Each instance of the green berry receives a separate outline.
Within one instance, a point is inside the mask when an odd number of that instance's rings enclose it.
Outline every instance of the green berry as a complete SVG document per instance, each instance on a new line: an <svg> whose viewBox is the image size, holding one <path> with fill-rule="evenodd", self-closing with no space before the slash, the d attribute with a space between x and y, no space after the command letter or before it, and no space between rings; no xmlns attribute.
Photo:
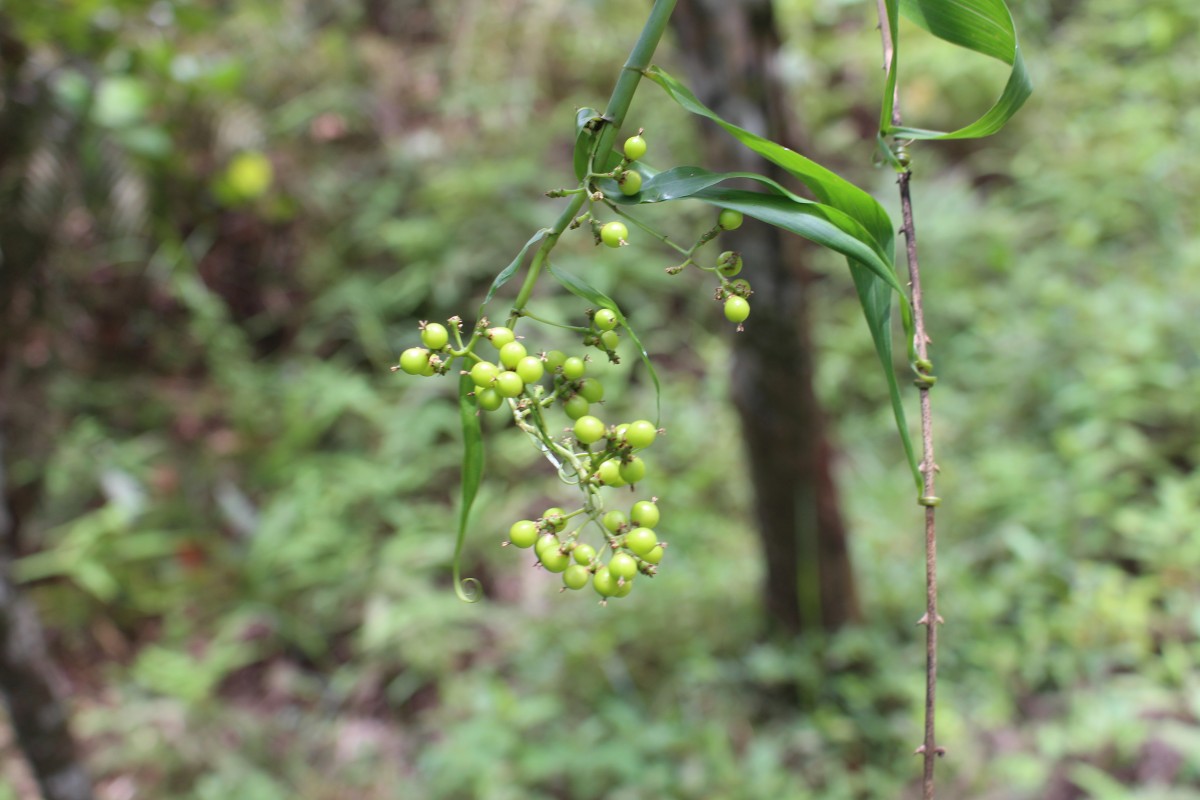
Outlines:
<svg viewBox="0 0 1200 800"><path fill-rule="evenodd" d="M656 504L651 501L639 501L634 504L631 510L630 518L634 526L649 528L653 528L657 526L660 518L660 513Z"/></svg>
<svg viewBox="0 0 1200 800"><path fill-rule="evenodd" d="M541 360L533 356L526 356L517 363L515 369L516 372L526 384L536 383L544 376L545 369Z"/></svg>
<svg viewBox="0 0 1200 800"><path fill-rule="evenodd" d="M521 520L511 525L509 533L509 541L514 545L521 548L528 548L534 545L538 537L538 529L536 523L530 520Z"/></svg>
<svg viewBox="0 0 1200 800"><path fill-rule="evenodd" d="M520 342L512 341L503 345L500 349L500 361L508 369L514 369L516 365L519 361L527 356L526 348Z"/></svg>
<svg viewBox="0 0 1200 800"><path fill-rule="evenodd" d="M618 579L617 584L617 589L614 597L620 598L628 596L631 592L633 587L633 579Z"/></svg>
<svg viewBox="0 0 1200 800"><path fill-rule="evenodd" d="M440 350L448 344L449 338L449 334L445 326L438 323L426 323L421 333L421 338L426 347L435 351Z"/></svg>
<svg viewBox="0 0 1200 800"><path fill-rule="evenodd" d="M538 554L539 560L545 569L554 573L560 573L567 569L570 564L570 557L559 550L559 549L549 548Z"/></svg>
<svg viewBox="0 0 1200 800"><path fill-rule="evenodd" d="M622 462L619 469L619 473L621 477L625 482L633 484L638 482L645 476L646 470L645 464L641 458L634 457L628 461Z"/></svg>
<svg viewBox="0 0 1200 800"><path fill-rule="evenodd" d="M595 379L591 378L586 378L580 382L578 389L578 393L586 399L590 403L595 403L601 401L604 395L603 385Z"/></svg>
<svg viewBox="0 0 1200 800"><path fill-rule="evenodd" d="M737 323L742 323L747 319L750 313L750 305L747 300L734 294L726 299L724 307L724 312L727 319L732 322Z"/></svg>
<svg viewBox="0 0 1200 800"><path fill-rule="evenodd" d="M627 520L626 516L622 511L616 510L611 510L604 515L602 521L605 528L611 532L616 533L627 524Z"/></svg>
<svg viewBox="0 0 1200 800"><path fill-rule="evenodd" d="M579 544L574 549L572 555L577 564L587 566L596 558L596 552L594 548L587 544Z"/></svg>
<svg viewBox="0 0 1200 800"><path fill-rule="evenodd" d="M578 590L586 586L591 576L587 568L578 564L574 564L567 567L563 573L563 583L569 589L574 590Z"/></svg>
<svg viewBox="0 0 1200 800"><path fill-rule="evenodd" d="M617 347L620 341L619 334L614 330L610 330L602 332L599 338L602 348L608 351L614 351Z"/></svg>
<svg viewBox="0 0 1200 800"><path fill-rule="evenodd" d="M577 439L584 445L590 445L604 437L605 427L602 421L595 416L585 415L578 418L573 427L573 431Z"/></svg>
<svg viewBox="0 0 1200 800"><path fill-rule="evenodd" d="M622 423L615 427L613 436L611 438L613 442L619 446L626 445L625 438L629 427L629 423Z"/></svg>
<svg viewBox="0 0 1200 800"><path fill-rule="evenodd" d="M505 371L498 374L495 381L495 389L501 397L515 397L521 394L524 390L524 382L517 373L509 371Z"/></svg>
<svg viewBox="0 0 1200 800"><path fill-rule="evenodd" d="M743 267L743 261L739 253L731 251L725 251L718 256L717 263L717 271L724 277L731 278L739 274Z"/></svg>
<svg viewBox="0 0 1200 800"><path fill-rule="evenodd" d="M406 350L402 353L399 362L401 369L408 374L417 375L424 373L429 368L429 352L423 348L414 347Z"/></svg>
<svg viewBox="0 0 1200 800"><path fill-rule="evenodd" d="M613 555L608 565L609 570L611 574L618 578L631 579L636 575L638 570L637 561L630 555L623 553L618 553Z"/></svg>
<svg viewBox="0 0 1200 800"><path fill-rule="evenodd" d="M540 561L544 553L557 552L560 548L561 544L557 536L551 533L545 533L538 538L534 546L534 549Z"/></svg>
<svg viewBox="0 0 1200 800"><path fill-rule="evenodd" d="M593 318L593 322L596 328L602 331L608 331L614 329L618 323L618 319L616 313L609 309L601 309L596 311Z"/></svg>
<svg viewBox="0 0 1200 800"><path fill-rule="evenodd" d="M632 170L628 170L624 172L619 180L619 186L622 193L627 196L631 196L638 193L642 185L642 176L637 172Z"/></svg>
<svg viewBox="0 0 1200 800"><path fill-rule="evenodd" d="M482 410L489 411L493 411L498 409L503 403L504 399L495 389L489 388L481 388L476 390L475 394L477 403Z"/></svg>
<svg viewBox="0 0 1200 800"><path fill-rule="evenodd" d="M647 143L641 135L635 135L627 139L624 144L623 149L625 157L630 161L635 161L643 157L647 151L648 147Z"/></svg>
<svg viewBox="0 0 1200 800"><path fill-rule="evenodd" d="M625 485L626 481L621 477L620 470L620 462L616 459L609 459L601 464L597 470L596 477L602 485L616 487Z"/></svg>
<svg viewBox="0 0 1200 800"><path fill-rule="evenodd" d="M648 563L656 565L660 563L664 553L664 549L662 545L657 545L642 557Z"/></svg>
<svg viewBox="0 0 1200 800"><path fill-rule="evenodd" d="M564 402L564 412L573 420L577 420L587 415L590 409L590 405L585 398L578 394L574 394Z"/></svg>
<svg viewBox="0 0 1200 800"><path fill-rule="evenodd" d="M594 589L604 598L615 597L619 588L616 577L612 575L608 567L601 567L594 575L592 580Z"/></svg>
<svg viewBox="0 0 1200 800"><path fill-rule="evenodd" d="M515 335L512 330L506 327L494 327L487 330L486 335L489 340L498 351L505 345L515 340Z"/></svg>
<svg viewBox="0 0 1200 800"><path fill-rule="evenodd" d="M552 372L562 366L566 360L566 356L562 351L556 350L552 350L545 353L544 359L545 369Z"/></svg>
<svg viewBox="0 0 1200 800"><path fill-rule="evenodd" d="M604 244L612 248L616 248L621 246L622 242L628 243L628 229L621 221L611 221L603 226L601 230L601 238Z"/></svg>
<svg viewBox="0 0 1200 800"><path fill-rule="evenodd" d="M475 364L470 371L470 376L472 380L477 387L484 388L491 386L500 372L498 367L490 362L482 361Z"/></svg>
<svg viewBox="0 0 1200 800"><path fill-rule="evenodd" d="M625 432L625 439L628 444L635 449L643 449L650 446L655 440L657 435L657 430L653 423L646 420L639 420L629 424Z"/></svg>
<svg viewBox="0 0 1200 800"><path fill-rule="evenodd" d="M549 524L556 531L560 532L565 528L567 523L566 512L560 507L552 507L543 511L542 520Z"/></svg>
<svg viewBox="0 0 1200 800"><path fill-rule="evenodd" d="M431 359L420 373L423 376L428 377L434 375L436 371L433 363Z"/></svg>
<svg viewBox="0 0 1200 800"><path fill-rule="evenodd" d="M586 369L586 365L583 359L578 357L568 357L562 364L562 369L564 377L571 380L576 380L580 378L584 375Z"/></svg>
<svg viewBox="0 0 1200 800"><path fill-rule="evenodd" d="M724 230L734 230L742 226L744 217L742 213L731 209L723 209L720 213L718 219L718 226Z"/></svg>
<svg viewBox="0 0 1200 800"><path fill-rule="evenodd" d="M649 553L658 545L657 538L653 530L645 527L637 527L625 534L624 546L639 556L645 557Z"/></svg>

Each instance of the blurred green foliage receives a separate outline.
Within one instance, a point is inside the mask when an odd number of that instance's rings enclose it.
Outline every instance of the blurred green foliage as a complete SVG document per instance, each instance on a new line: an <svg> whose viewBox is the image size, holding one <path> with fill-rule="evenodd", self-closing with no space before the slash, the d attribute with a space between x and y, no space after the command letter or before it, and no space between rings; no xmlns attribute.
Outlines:
<svg viewBox="0 0 1200 800"><path fill-rule="evenodd" d="M510 428L488 421L488 470L469 539L467 573L482 578L488 601L467 607L448 583L459 454L452 386L395 377L386 368L416 337L416 321L472 313L489 280L556 207L540 195L569 178L573 108L605 98L643 11L634 0L361 4L104 0L58 5L12 0L1 11L29 50L30 146L0 167L0 189L18 221L2 230L10 260L18 237L45 234L38 313L13 344L29 428L10 443L10 480L43 493L23 532L18 574L32 589L75 686L79 725L103 796L288 798L864 798L904 796L913 784L921 679L919 523L869 343L841 265L812 256L830 275L815 285L821 390L839 425L842 488L869 622L830 639L763 644L755 584L760 570L734 416L725 405L729 355L706 289L668 279L642 249L596 255L587 243L566 241L557 262L614 296L631 317L664 374L666 436L657 455L670 565L639 598L601 610L498 545L510 521L557 501L551 473ZM1197 579L1200 479L1197 187L1194 47L1200 15L1193 3L1027 3L1017 24L1039 91L1011 128L991 141L915 147L917 216L939 383L934 398L942 477L944 627L939 722L951 797L1200 797ZM893 203L887 176L869 171L879 54L871 7L827 0L778 2L789 48L783 69L812 139ZM910 30L905 113L946 127L994 95L992 67ZM698 161L697 131L645 86L630 117L651 132L656 165ZM608 371L613 405L646 410L653 397L641 368ZM543 298L549 316L565 320L583 311L572 297ZM700 215L662 223L685 231Z"/></svg>

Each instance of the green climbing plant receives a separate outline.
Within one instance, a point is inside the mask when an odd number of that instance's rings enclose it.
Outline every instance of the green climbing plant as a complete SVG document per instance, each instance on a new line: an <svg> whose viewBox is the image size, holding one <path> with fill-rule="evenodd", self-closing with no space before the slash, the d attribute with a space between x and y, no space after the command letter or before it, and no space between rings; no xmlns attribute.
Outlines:
<svg viewBox="0 0 1200 800"><path fill-rule="evenodd" d="M458 374L465 449L458 537L454 566L456 592L465 600L479 599L478 585L460 577L461 551L471 506L484 472L483 443L478 414L504 409L576 493L571 510L553 506L536 519L517 520L508 531L508 545L533 549L542 568L562 575L565 589L577 590L591 584L603 602L628 595L641 576L654 576L666 553L656 529L661 518L654 499L639 499L628 512L613 506L612 488L640 486L650 471L643 455L662 431L657 402L653 418L618 423L598 416L605 389L588 371L592 356L539 348L521 320L564 327L578 336L584 350L619 364L623 339L629 339L658 390L656 370L629 320L611 298L551 261L560 237L578 231L590 232L597 247L619 248L647 242L673 256L665 271L676 276L691 268L716 280L714 296L738 331L752 322L752 286L741 277L742 256L729 250L712 257L707 247L749 216L808 239L845 257L882 369L905 458L926 515L927 593L927 695L924 752L926 797L933 797L933 758L945 751L934 742L933 719L938 614L936 592L934 464L929 392L936 382L924 325L910 192L911 158L907 148L916 141L990 136L1017 112L1032 90L1009 11L1002 0L878 0L886 70L878 136L881 159L898 173L908 274L901 278L895 258L895 223L872 195L806 156L721 119L670 73L649 63L673 9L675 0L656 0L604 111L584 107L575 114L574 185L546 192L567 202L554 224L533 234L515 258L495 277L473 324L454 317L448 324L422 323L422 344L403 353L398 369L425 376ZM902 125L898 99L901 14L944 41L1008 64L1011 73L1001 96L981 118L949 133ZM764 176L747 172L719 173L690 165L659 170L649 164L652 136L639 129L616 148L633 95L645 77L685 112L711 121L750 150L783 169L812 195L807 198ZM638 206L689 200L713 205L718 211L712 227L682 238L659 231L638 217ZM920 457L909 433L899 377L893 367L892 309L898 307L908 365L921 399L922 451ZM534 286L547 276L587 303L577 326L549 323L530 308ZM527 262L525 277L502 325L492 326L486 307Z"/></svg>

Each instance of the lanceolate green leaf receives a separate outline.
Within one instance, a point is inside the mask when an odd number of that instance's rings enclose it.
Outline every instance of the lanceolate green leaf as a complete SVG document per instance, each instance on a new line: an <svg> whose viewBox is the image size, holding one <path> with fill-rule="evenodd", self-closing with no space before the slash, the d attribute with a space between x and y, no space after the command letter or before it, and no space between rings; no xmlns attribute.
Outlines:
<svg viewBox="0 0 1200 800"><path fill-rule="evenodd" d="M479 582L475 578L461 579L461 557L471 508L473 504L482 478L484 459L484 448L478 410L469 393L473 392L475 387L469 376L465 374L460 377L459 394L460 415L462 425L464 449L461 501L457 536L452 567L455 592L460 599L467 602L477 602L481 595ZM475 592L470 594L465 587L469 584L474 584Z"/></svg>
<svg viewBox="0 0 1200 800"><path fill-rule="evenodd" d="M1032 92L1032 84L1021 54L1012 17L1003 0L885 0L893 46L881 115L881 132L903 139L954 139L979 138L996 132L1017 112ZM982 117L965 127L949 132L891 125L899 59L898 12L943 40L1004 62L1012 68L1006 85L999 99Z"/></svg>
<svg viewBox="0 0 1200 800"><path fill-rule="evenodd" d="M880 360L887 380L892 408L907 460L916 483L918 493L922 492L923 484L918 462L908 429L898 380L892 359L891 308L891 289L865 268L851 260L849 264L852 277Z"/></svg>
<svg viewBox="0 0 1200 800"><path fill-rule="evenodd" d="M526 255L533 246L549 233L549 229L540 229L528 240L510 264L496 276L489 289L481 306L485 306L493 297L497 291L513 277L524 261Z"/></svg>
<svg viewBox="0 0 1200 800"><path fill-rule="evenodd" d="M661 387L656 371L643 344L619 308L613 300L578 277L557 268L552 264L547 264L550 274L562 285L574 294L601 308L606 308L614 312L636 347L655 388L656 413L655 426L659 424L661 413Z"/></svg>
<svg viewBox="0 0 1200 800"><path fill-rule="evenodd" d="M686 87L658 67L651 67L646 76L661 86L685 110L714 121L750 149L778 165L803 182L822 203L805 206L795 203L791 194L766 202L750 203L747 198L717 194L728 190L705 188L692 196L731 208L811 239L846 255L861 303L889 388L896 422L910 467L919 476L893 363L890 326L891 292L899 298L906 338L911 342L913 334L912 310L894 269L894 228L886 212L870 195L829 170L783 146L758 136L722 119L698 100ZM855 236L842 225L821 226L817 220L816 209L840 212L855 222L867 237ZM655 190L659 175L670 175L668 170L645 182L638 197ZM844 241L850 239L863 246L865 239L875 244L861 249ZM826 213L822 220L833 223L834 214ZM779 202L792 204L790 208L770 206ZM837 229L844 238L831 234L829 228ZM909 346L910 360L916 357ZM670 177L661 179L667 186Z"/></svg>
<svg viewBox="0 0 1200 800"><path fill-rule="evenodd" d="M714 121L748 148L781 167L805 184L818 201L842 211L858 221L878 243L882 252L888 254L887 261L891 263L894 241L893 226L887 214L877 201L867 193L821 165L781 145L747 131L721 118L697 99L684 85L658 67L650 67L646 73L647 77L657 83L685 110Z"/></svg>

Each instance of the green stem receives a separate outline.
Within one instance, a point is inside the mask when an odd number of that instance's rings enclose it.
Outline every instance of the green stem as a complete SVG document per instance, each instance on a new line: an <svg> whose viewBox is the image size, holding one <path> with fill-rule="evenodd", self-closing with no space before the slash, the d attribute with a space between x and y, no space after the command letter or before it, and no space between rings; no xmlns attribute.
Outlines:
<svg viewBox="0 0 1200 800"><path fill-rule="evenodd" d="M643 71L649 67L652 56L665 31L676 0L656 0L647 21L624 66L615 86L604 115L606 123L597 140L594 153L606 153L611 150L626 116ZM582 192L573 196L570 203L552 227L532 260L529 271L514 303L513 311L508 320L508 328L515 324L531 295L545 260L588 197L588 193Z"/></svg>

